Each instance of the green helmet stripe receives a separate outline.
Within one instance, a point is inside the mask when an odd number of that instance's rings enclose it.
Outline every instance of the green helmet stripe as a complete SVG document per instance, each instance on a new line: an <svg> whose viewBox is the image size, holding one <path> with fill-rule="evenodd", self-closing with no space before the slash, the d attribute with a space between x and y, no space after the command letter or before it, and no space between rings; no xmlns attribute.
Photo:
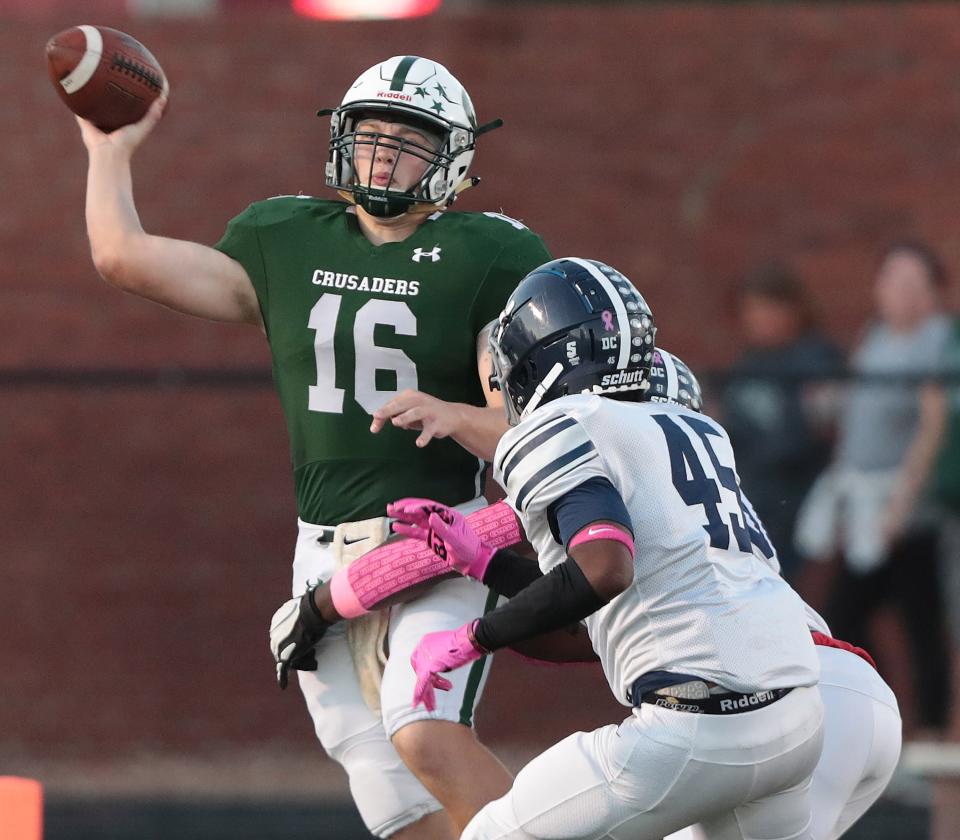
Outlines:
<svg viewBox="0 0 960 840"><path fill-rule="evenodd" d="M391 81L390 90L394 90L399 91L403 89L407 74L411 67L418 57L416 56L405 56L399 63Z"/></svg>

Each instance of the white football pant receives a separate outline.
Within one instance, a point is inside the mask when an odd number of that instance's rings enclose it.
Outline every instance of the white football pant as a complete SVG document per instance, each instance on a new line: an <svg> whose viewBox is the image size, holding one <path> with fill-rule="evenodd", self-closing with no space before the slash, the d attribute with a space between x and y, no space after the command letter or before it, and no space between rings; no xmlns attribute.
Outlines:
<svg viewBox="0 0 960 840"><path fill-rule="evenodd" d="M862 658L850 652L825 646L816 646L821 665L820 691L824 706L824 739L821 758L813 774L810 795L813 840L836 840L854 824L881 795L897 767L901 743L901 721L895 696L877 672ZM704 834L696 827L670 835L666 840L702 840Z"/></svg>
<svg viewBox="0 0 960 840"><path fill-rule="evenodd" d="M765 708L731 715L693 714L642 704L619 726L609 725L588 733L575 733L544 752L520 771L510 792L483 808L462 833L463 840L656 840L684 826L700 822L711 840L805 840L810 837L809 783L820 754L823 709L816 687L798 688Z"/></svg>
<svg viewBox="0 0 960 840"><path fill-rule="evenodd" d="M389 656L383 675L381 691L382 716L374 714L364 702L346 639L344 622L331 628L317 646L317 671L296 673L319 740L329 755L344 767L348 775L352 797L369 832L382 839L442 807L407 767L391 744L390 737L409 722L431 719L457 721L471 726L473 711L483 692L491 657L447 675L453 684L451 691L438 691L436 711L428 713L424 707L411 708L416 678L409 661L414 648L426 632L453 630L496 606L496 597L483 585L465 577L442 581L412 602L391 607L388 636ZM310 582L329 579L336 567L331 544L316 541L321 528L301 521L294 563L294 596L302 594ZM486 504L482 499L457 507L467 513Z"/></svg>

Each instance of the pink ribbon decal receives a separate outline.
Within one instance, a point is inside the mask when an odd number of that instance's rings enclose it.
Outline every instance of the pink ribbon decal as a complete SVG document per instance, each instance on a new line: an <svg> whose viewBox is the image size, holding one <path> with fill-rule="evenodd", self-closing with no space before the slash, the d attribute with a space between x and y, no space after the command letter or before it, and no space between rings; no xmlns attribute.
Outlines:
<svg viewBox="0 0 960 840"><path fill-rule="evenodd" d="M603 323L605 331L614 331L613 318L612 313L608 310L602 310L601 316Z"/></svg>

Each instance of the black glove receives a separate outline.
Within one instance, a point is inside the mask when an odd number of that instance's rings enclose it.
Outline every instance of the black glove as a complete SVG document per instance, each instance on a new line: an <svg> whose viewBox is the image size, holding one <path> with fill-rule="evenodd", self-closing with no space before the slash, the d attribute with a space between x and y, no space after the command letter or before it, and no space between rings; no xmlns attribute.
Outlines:
<svg viewBox="0 0 960 840"><path fill-rule="evenodd" d="M331 624L324 619L315 604L313 595L317 585L309 587L303 597L290 599L275 612L270 624L270 647L276 664L278 684L282 690L287 687L289 669L312 671L317 669L315 646L323 637Z"/></svg>

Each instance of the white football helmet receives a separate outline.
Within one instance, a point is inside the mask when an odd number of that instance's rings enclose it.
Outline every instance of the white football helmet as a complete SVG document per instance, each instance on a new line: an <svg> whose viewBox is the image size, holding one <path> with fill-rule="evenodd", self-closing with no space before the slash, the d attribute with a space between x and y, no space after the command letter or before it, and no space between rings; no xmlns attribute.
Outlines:
<svg viewBox="0 0 960 840"><path fill-rule="evenodd" d="M359 76L347 92L338 108L318 111L319 116L331 115L330 153L326 169L326 185L351 194L356 203L374 216L396 216L417 204L434 205L441 208L452 202L466 175L473 156L477 135L503 124L498 120L479 129L470 97L457 79L439 63L420 57L408 55L393 57L372 67ZM373 187L370 182L362 183L356 171L354 149L361 144L381 148L386 147L421 158L429 164L422 178L407 190ZM436 147L432 148L387 134L367 132L357 135L356 126L360 120L371 117L409 125L436 139Z"/></svg>

